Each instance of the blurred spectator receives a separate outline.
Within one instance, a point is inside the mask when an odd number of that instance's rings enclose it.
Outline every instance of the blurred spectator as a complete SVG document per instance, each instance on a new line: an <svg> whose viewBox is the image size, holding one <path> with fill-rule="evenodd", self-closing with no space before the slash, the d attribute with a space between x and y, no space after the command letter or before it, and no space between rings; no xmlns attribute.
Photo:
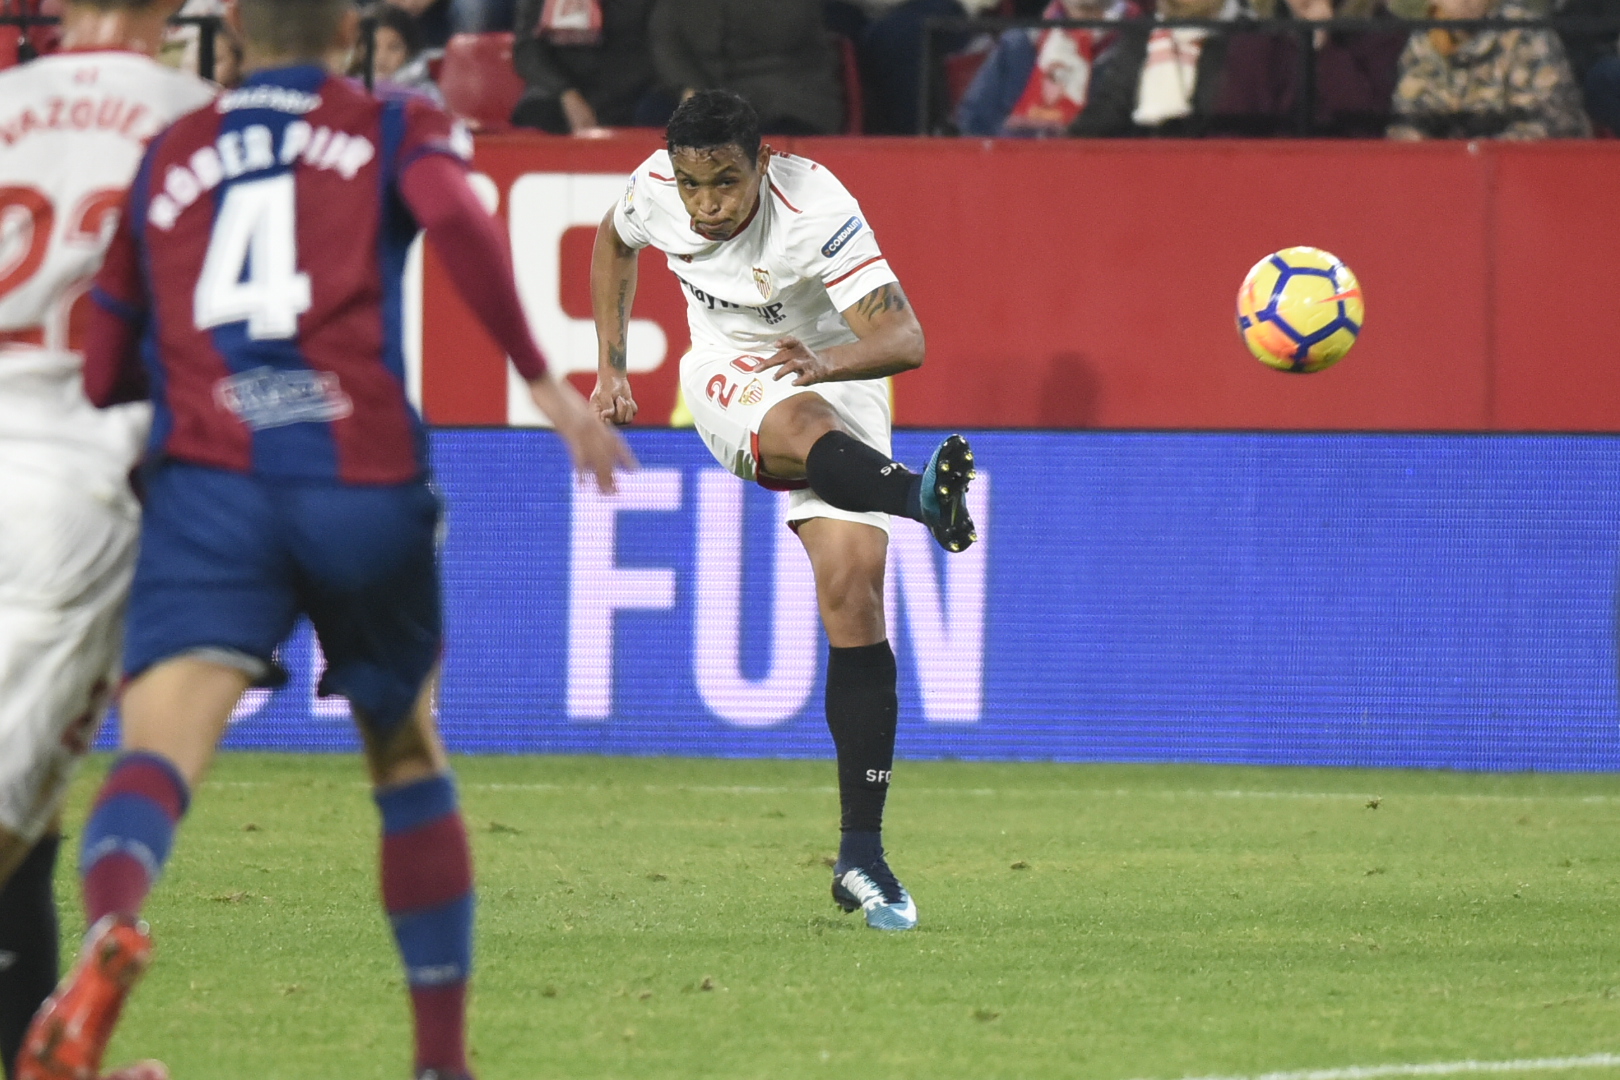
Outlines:
<svg viewBox="0 0 1620 1080"><path fill-rule="evenodd" d="M398 87L422 94L442 106L444 99L429 70L429 56L422 51L420 33L414 20L402 10L390 4L380 2L367 12L375 21L372 73L375 85L382 87ZM357 65L364 65L363 51L356 58ZM357 70L351 74L359 75L364 73Z"/></svg>
<svg viewBox="0 0 1620 1080"><path fill-rule="evenodd" d="M1091 82L1090 99L1069 130L1071 134L1086 137L1112 137L1134 135L1201 135L1209 132L1220 87L1228 34L1201 28L1148 27L1129 25L1122 27L1117 45L1098 60ZM1159 20L1202 19L1234 20L1248 14L1238 0L1160 0L1156 7Z"/></svg>
<svg viewBox="0 0 1620 1080"><path fill-rule="evenodd" d="M1408 140L1427 138L1493 138L1526 139L1585 136L1591 132L1560 40L1552 30L1515 29L1464 32L1436 29L1413 33L1401 57L1393 106L1396 121L1387 129L1390 138ZM1534 17L1519 0L1499 0L1493 11L1491 0L1433 0L1433 18L1468 19L1495 16L1520 19Z"/></svg>
<svg viewBox="0 0 1620 1080"><path fill-rule="evenodd" d="M456 28L452 24L452 5L455 0L383 0L387 3L405 12L414 20L423 48L442 49Z"/></svg>
<svg viewBox="0 0 1620 1080"><path fill-rule="evenodd" d="M1310 36L1314 53L1314 121L1311 134L1321 136L1380 137L1388 125L1397 64L1407 36L1405 32L1328 32L1320 29ZM1222 133L1257 136L1294 133L1303 73L1299 31L1290 29L1234 33L1228 46L1221 88L1215 107ZM1390 11L1378 0L1342 0L1336 11L1331 0L1288 0L1280 15L1283 20L1321 21L1337 17L1390 17Z"/></svg>
<svg viewBox="0 0 1620 1080"><path fill-rule="evenodd" d="M927 18L957 18L988 13L1000 0L858 0L870 19L858 43L862 81L866 96L866 132L872 134L908 134L917 131L924 26ZM968 43L961 35L942 35L933 42L936 57L958 50Z"/></svg>
<svg viewBox="0 0 1620 1080"><path fill-rule="evenodd" d="M1117 33L1079 29L1014 29L1003 34L959 103L955 122L963 134L1031 136L1063 134L1087 103L1092 74L1118 41ZM1043 13L1043 19L1123 19L1139 17L1140 10L1129 0L1054 0Z"/></svg>
<svg viewBox="0 0 1620 1080"><path fill-rule="evenodd" d="M588 132L601 126L654 126L667 119L673 100L660 110L647 101L654 85L654 69L649 44L649 22L655 0L574 0L580 6L570 7L570 0L518 0L513 64L529 88L512 112L511 123L561 134Z"/></svg>
<svg viewBox="0 0 1620 1080"><path fill-rule="evenodd" d="M1583 90L1587 110L1593 120L1604 127L1610 135L1620 135L1620 55L1617 50L1617 31L1610 30L1602 32L1574 31L1562 33L1562 38L1574 79ZM1620 19L1620 0L1568 0L1556 11L1559 16L1590 19Z"/></svg>
<svg viewBox="0 0 1620 1080"><path fill-rule="evenodd" d="M844 116L836 56L823 22L822 0L658 0L651 21L652 51L660 88L677 100L698 89L728 89L748 99L760 115L763 131L785 134L823 134L841 131Z"/></svg>

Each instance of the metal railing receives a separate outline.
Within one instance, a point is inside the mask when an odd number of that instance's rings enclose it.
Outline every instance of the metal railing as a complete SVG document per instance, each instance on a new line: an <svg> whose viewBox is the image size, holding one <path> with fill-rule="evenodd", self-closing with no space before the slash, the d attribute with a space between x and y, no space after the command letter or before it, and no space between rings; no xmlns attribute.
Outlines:
<svg viewBox="0 0 1620 1080"><path fill-rule="evenodd" d="M1338 18L1314 21L1291 18L1216 20L1212 19L1184 19L1158 20L1148 17L1126 20L1080 19L1047 21L1023 18L994 18L932 17L924 22L916 134L953 134L943 101L945 83L943 60L961 48L941 47L940 40L948 36L960 41L988 33L997 37L1007 30L1085 29L1147 33L1153 30L1185 28L1238 33L1293 34L1297 39L1302 62L1299 87L1294 103L1293 134L1307 137L1316 130L1316 51L1311 40L1315 32L1403 34L1439 29L1461 32L1515 29L1541 29L1570 34L1599 34L1620 32L1620 17L1578 18L1555 17L1530 20L1495 18L1464 20L1405 19L1388 16L1373 18Z"/></svg>

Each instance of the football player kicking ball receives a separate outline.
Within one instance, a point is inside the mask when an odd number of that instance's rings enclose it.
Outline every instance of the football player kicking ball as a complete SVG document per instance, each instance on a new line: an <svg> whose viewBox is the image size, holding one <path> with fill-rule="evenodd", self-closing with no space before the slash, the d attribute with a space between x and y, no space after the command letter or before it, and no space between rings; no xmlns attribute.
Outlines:
<svg viewBox="0 0 1620 1080"><path fill-rule="evenodd" d="M615 467L633 464L625 445L567 385L549 376L522 314L504 241L465 180L466 134L423 98L377 99L322 66L354 43L359 21L346 0L238 0L247 81L178 121L149 145L93 294L97 307L86 350L85 389L97 405L148 394L156 410L144 473L146 496L124 648L123 748L93 804L79 859L90 931L76 966L29 1027L19 1058L19 1080L91 1080L127 993L149 960L151 943L138 912L169 854L176 829L242 692L276 679L274 652L301 613L311 618L328 662L321 688L350 699L382 819L381 894L403 958L415 1024L416 1077L466 1078L464 994L471 962L472 874L466 834L432 710L441 625L435 542L441 509L428 483L423 429L405 394L400 307L406 248L422 227L475 312L517 366L579 465L610 491Z"/></svg>
<svg viewBox="0 0 1620 1080"><path fill-rule="evenodd" d="M135 556L139 511L127 481L150 414L144 405L98 413L81 390L77 306L103 258L121 202L149 139L176 117L209 102L216 88L151 61L179 0L80 0L64 7L62 52L0 73L0 1065L10 1077L23 1032L58 978L58 933L52 879L59 840L57 817L75 766L90 746L116 677L121 623Z"/></svg>
<svg viewBox="0 0 1620 1080"><path fill-rule="evenodd" d="M947 551L960 551L976 539L964 498L974 467L967 441L951 435L918 475L890 458L890 410L884 377L919 367L925 355L922 329L854 199L824 167L761 145L757 117L742 97L710 89L683 101L668 124L667 145L638 168L622 201L602 220L592 257L591 286L599 346L599 381L591 402L605 419L628 424L637 412L626 374L626 335L640 248L659 248L687 293L692 349L681 361L680 383L698 431L721 464L742 479L793 490L787 519L808 551L829 646L825 704L838 761L842 833L831 891L845 911L862 909L869 927L908 930L917 924L916 905L886 864L881 838L882 813L891 774L898 711L895 658L887 639L883 602L890 514L922 521Z"/></svg>

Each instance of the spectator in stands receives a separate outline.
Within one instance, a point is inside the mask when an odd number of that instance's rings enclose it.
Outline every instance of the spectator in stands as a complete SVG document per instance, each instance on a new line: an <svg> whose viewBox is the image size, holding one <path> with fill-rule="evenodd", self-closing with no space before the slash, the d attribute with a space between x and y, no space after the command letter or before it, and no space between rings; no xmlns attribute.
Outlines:
<svg viewBox="0 0 1620 1080"><path fill-rule="evenodd" d="M1003 33L957 107L956 124L963 135L1041 136L1063 134L1086 105L1093 72L1118 42L1118 34L1084 29L1016 29ZM1127 19L1139 17L1140 11L1131 0L1054 0L1043 13L1043 19Z"/></svg>
<svg viewBox="0 0 1620 1080"><path fill-rule="evenodd" d="M1404 32L1330 32L1317 29L1310 38L1314 54L1314 113L1309 134L1320 136L1379 137L1389 121L1396 66L1407 36ZM1300 33L1293 30L1234 32L1229 44L1215 110L1222 133L1257 136L1296 133L1303 70ZM1391 12L1380 0L1341 0L1336 10L1332 0L1288 0L1279 15L1285 20L1323 21L1333 18L1388 18Z"/></svg>
<svg viewBox="0 0 1620 1080"><path fill-rule="evenodd" d="M1097 61L1088 103L1069 129L1071 134L1084 137L1113 137L1137 135L1202 135L1210 132L1220 88L1228 34L1203 28L1122 26L1117 45ZM1248 15L1240 0L1159 0L1156 17L1160 20L1197 19L1233 20Z"/></svg>
<svg viewBox="0 0 1620 1080"><path fill-rule="evenodd" d="M1574 79L1584 92L1586 108L1592 120L1601 125L1610 135L1620 135L1620 55L1617 51L1617 31L1566 31L1561 35ZM1557 10L1557 15L1585 19L1620 19L1620 0L1567 0Z"/></svg>
<svg viewBox="0 0 1620 1080"><path fill-rule="evenodd" d="M452 25L452 5L455 0L383 0L407 13L415 22L420 40L425 48L442 49L455 29Z"/></svg>
<svg viewBox="0 0 1620 1080"><path fill-rule="evenodd" d="M513 63L528 88L512 112L511 123L559 134L586 133L605 126L652 126L662 123L674 106L671 100L661 111L650 102L655 74L649 43L649 23L655 0L518 0Z"/></svg>
<svg viewBox="0 0 1620 1080"><path fill-rule="evenodd" d="M376 85L404 88L424 95L442 106L444 99L429 70L428 57L422 50L420 33L415 20L399 8L387 3L378 3L368 12L376 21L372 62L372 74ZM358 63L364 64L364 55L356 58Z"/></svg>
<svg viewBox="0 0 1620 1080"><path fill-rule="evenodd" d="M862 81L866 96L866 132L874 134L907 134L917 132L924 24L928 18L956 18L984 14L1000 6L1000 0L858 0L869 20L858 42ZM965 37L946 35L934 42L936 57L963 47L967 42Z"/></svg>
<svg viewBox="0 0 1620 1080"><path fill-rule="evenodd" d="M1388 129L1389 138L1407 140L1430 138L1493 138L1526 139L1585 136L1591 132L1559 37L1551 30L1517 29L1462 32L1437 29L1413 33L1401 57L1393 103L1395 119ZM1492 0L1433 0L1432 11L1437 19L1469 19L1495 15L1516 20L1534 17L1520 0L1498 0L1493 10Z"/></svg>
<svg viewBox="0 0 1620 1080"><path fill-rule="evenodd" d="M827 134L842 130L843 106L835 52L823 22L822 0L658 0L651 21L652 51L660 88L677 101L699 89L728 89L746 98L760 115L763 131L785 134Z"/></svg>

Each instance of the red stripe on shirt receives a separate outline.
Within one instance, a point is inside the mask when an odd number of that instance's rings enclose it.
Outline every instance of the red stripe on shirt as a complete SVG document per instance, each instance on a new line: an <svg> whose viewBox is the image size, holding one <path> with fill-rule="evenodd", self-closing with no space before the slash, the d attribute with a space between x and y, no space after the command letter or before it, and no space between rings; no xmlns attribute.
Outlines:
<svg viewBox="0 0 1620 1080"><path fill-rule="evenodd" d="M777 187L773 181L770 181L770 190L786 205L789 210L795 213L800 213L802 212L792 205Z"/></svg>
<svg viewBox="0 0 1620 1080"><path fill-rule="evenodd" d="M649 171L649 176L653 179L665 182L673 182L673 177L666 177L656 173Z"/></svg>
<svg viewBox="0 0 1620 1080"><path fill-rule="evenodd" d="M824 283L827 286L832 286L852 276L861 270L868 266L878 262L884 261L885 257L880 255L869 259L859 264L850 270Z"/></svg>

